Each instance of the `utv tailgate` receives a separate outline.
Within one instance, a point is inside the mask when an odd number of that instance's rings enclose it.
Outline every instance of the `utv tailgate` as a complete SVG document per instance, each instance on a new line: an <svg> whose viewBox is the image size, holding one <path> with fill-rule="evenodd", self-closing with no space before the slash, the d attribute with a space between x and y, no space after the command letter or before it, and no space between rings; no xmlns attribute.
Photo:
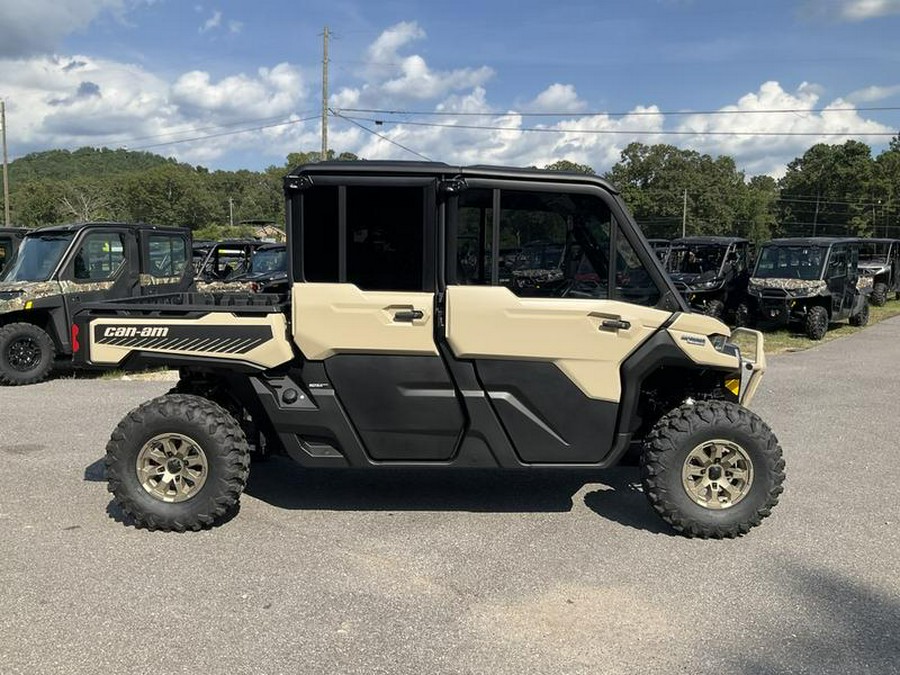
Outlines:
<svg viewBox="0 0 900 675"><path fill-rule="evenodd" d="M286 363L295 356L289 339L286 314L275 296L232 294L213 295L191 293L160 297L150 300L87 304L76 317L73 332L76 362L88 366L136 369L154 365L176 367L209 363L220 367L224 364L241 369L264 370Z"/></svg>

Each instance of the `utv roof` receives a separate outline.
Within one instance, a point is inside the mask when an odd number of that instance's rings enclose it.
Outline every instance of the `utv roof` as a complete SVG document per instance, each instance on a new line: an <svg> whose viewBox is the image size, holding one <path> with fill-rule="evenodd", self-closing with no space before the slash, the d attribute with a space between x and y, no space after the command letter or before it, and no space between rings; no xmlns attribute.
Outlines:
<svg viewBox="0 0 900 675"><path fill-rule="evenodd" d="M256 239L226 239L224 240L216 241L209 244L209 248L223 246L260 246L267 242Z"/></svg>
<svg viewBox="0 0 900 675"><path fill-rule="evenodd" d="M879 244L900 243L900 239L890 238L861 238L857 241L862 244L871 243Z"/></svg>
<svg viewBox="0 0 900 675"><path fill-rule="evenodd" d="M740 237L728 236L695 236L691 237L678 238L671 241L671 245L675 246L680 245L700 244L715 245L727 245L739 243L749 243L748 239Z"/></svg>
<svg viewBox="0 0 900 675"><path fill-rule="evenodd" d="M0 227L0 234L21 234L23 235L31 231L30 229L21 227Z"/></svg>
<svg viewBox="0 0 900 675"><path fill-rule="evenodd" d="M607 181L597 176L575 172L557 171L541 169L484 165L475 165L462 167L439 162L397 161L378 161L330 161L301 165L289 173L285 178L285 186L292 189L291 181L303 176L328 175L352 175L373 177L379 175L431 176L445 178L498 178L531 181L564 182L596 185L608 191L618 194L618 190Z"/></svg>
<svg viewBox="0 0 900 675"><path fill-rule="evenodd" d="M771 245L778 246L829 246L840 243L855 243L861 241L857 238L851 237L798 237L794 238L784 238L774 239L764 243L763 246L767 246Z"/></svg>
<svg viewBox="0 0 900 675"><path fill-rule="evenodd" d="M39 234L62 234L76 232L87 227L114 227L132 229L168 230L187 231L189 228L181 227L173 227L142 223L104 222L91 222L64 224L48 226L29 231L30 233Z"/></svg>

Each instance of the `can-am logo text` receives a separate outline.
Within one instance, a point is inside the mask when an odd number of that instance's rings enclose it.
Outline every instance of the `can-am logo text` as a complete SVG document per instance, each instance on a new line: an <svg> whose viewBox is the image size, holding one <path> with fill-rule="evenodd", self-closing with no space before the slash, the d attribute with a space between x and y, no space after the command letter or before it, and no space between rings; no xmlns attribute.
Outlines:
<svg viewBox="0 0 900 675"><path fill-rule="evenodd" d="M163 326L148 326L144 327L130 326L109 326L104 329L103 338L109 338L132 337L166 337L170 328Z"/></svg>

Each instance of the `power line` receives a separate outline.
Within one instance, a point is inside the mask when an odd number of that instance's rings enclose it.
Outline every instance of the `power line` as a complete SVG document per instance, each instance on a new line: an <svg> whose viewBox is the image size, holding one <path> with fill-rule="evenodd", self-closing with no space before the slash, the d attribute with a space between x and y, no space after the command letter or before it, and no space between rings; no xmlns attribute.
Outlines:
<svg viewBox="0 0 900 675"><path fill-rule="evenodd" d="M332 109L330 113L339 118L348 121L371 134L396 146L404 150L429 162L434 160L414 150L367 127L353 119L342 115Z"/></svg>
<svg viewBox="0 0 900 675"><path fill-rule="evenodd" d="M264 125L220 133L153 144L130 148L132 150L142 150L150 148L161 147L183 143L192 142L234 135L277 127L297 124L313 120L318 119L317 115L294 120L290 120L273 124Z"/></svg>
<svg viewBox="0 0 900 675"><path fill-rule="evenodd" d="M662 111L649 111L611 112L607 111L579 112L568 111L560 112L532 112L510 111L506 113L497 112L445 111L424 111L366 108L344 108L339 112L414 116L489 117L500 117L513 114L524 117L569 117L575 115L583 117L594 116L622 117L641 116L689 116L694 115L707 116L730 115L828 113L839 112L875 112L900 111L900 106L879 106L877 107L835 107L740 110Z"/></svg>
<svg viewBox="0 0 900 675"><path fill-rule="evenodd" d="M378 125L387 124L456 129L491 131L506 131L548 133L565 133L590 135L673 136L743 136L750 137L761 136L784 137L893 137L896 132L799 132L783 131L779 132L745 131L699 131L653 130L597 129L554 128L548 127L519 127L488 125L433 123L417 121L395 121L372 118L354 117L341 115L344 119L371 122Z"/></svg>
<svg viewBox="0 0 900 675"><path fill-rule="evenodd" d="M150 140L189 133L195 133L207 131L215 129L221 129L274 120L284 120L285 114L275 116L251 119L234 122L217 124L204 127L198 127L139 137L132 138L124 143L131 143L146 140ZM314 111L306 110L293 114L305 115ZM122 141L114 140L109 142L122 143Z"/></svg>

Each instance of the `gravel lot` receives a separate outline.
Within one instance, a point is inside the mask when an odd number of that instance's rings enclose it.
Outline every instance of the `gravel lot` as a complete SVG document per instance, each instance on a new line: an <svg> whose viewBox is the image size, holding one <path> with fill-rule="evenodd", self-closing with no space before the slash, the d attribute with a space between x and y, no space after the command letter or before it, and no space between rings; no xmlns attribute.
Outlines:
<svg viewBox="0 0 900 675"><path fill-rule="evenodd" d="M604 473L501 474L305 472L280 459L255 466L237 517L212 531L183 534L150 533L124 525L103 484L99 461L110 431L127 409L166 390L172 383L100 380L60 380L24 388L0 388L0 487L0 673L145 673L151 671L217 673L900 673L900 523L897 426L900 415L900 317L810 351L773 357L755 407L779 435L788 462L786 490L773 516L741 540L691 541L669 532L636 488L637 469L622 468Z"/></svg>

